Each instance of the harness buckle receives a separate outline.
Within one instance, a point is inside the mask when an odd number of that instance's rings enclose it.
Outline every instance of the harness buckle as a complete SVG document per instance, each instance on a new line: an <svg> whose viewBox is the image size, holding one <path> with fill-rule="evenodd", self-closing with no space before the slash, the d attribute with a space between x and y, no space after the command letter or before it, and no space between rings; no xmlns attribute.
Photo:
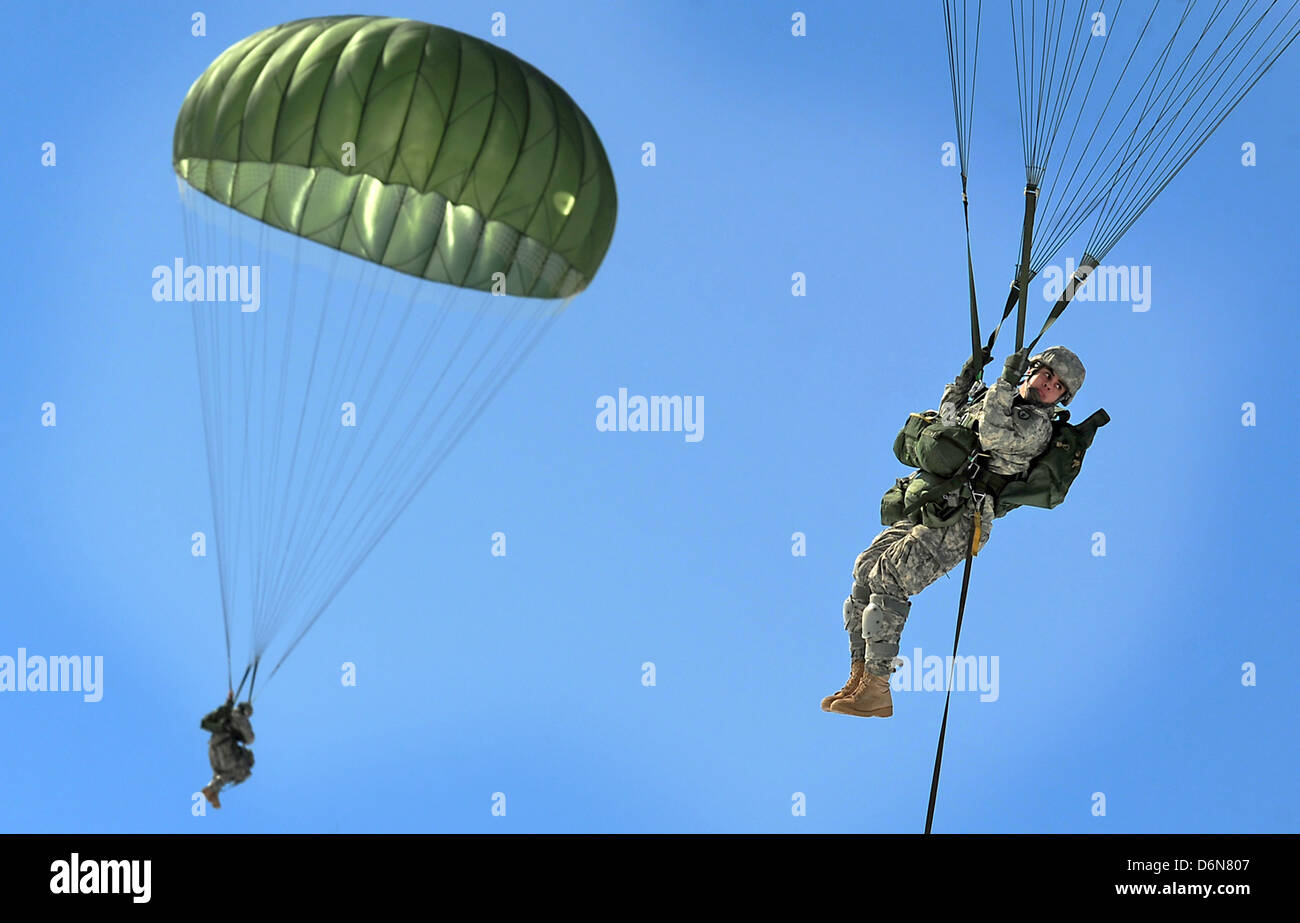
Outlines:
<svg viewBox="0 0 1300 923"><path fill-rule="evenodd" d="M980 507L989 495L987 491L980 491L976 489L975 483L979 476L982 468L978 460L980 457L980 452L972 456L965 470L966 475L967 487L972 497Z"/></svg>

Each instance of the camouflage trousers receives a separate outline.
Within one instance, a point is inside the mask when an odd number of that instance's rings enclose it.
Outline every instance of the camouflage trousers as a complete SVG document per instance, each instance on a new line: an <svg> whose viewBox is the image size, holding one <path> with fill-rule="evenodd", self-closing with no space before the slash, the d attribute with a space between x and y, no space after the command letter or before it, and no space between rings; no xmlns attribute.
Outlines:
<svg viewBox="0 0 1300 923"><path fill-rule="evenodd" d="M886 678L894 669L900 639L911 605L909 599L964 561L974 533L974 505L969 503L956 523L942 528L931 528L905 520L896 522L877 535L868 548L859 555L854 565L852 590L843 607L844 628L848 631L852 660L866 660L866 671ZM986 501L980 517L980 550L986 544L991 530L992 502Z"/></svg>
<svg viewBox="0 0 1300 923"><path fill-rule="evenodd" d="M251 775L251 769L254 764L253 752L232 737L224 735L214 735L209 747L210 764L214 772L213 783L219 788L229 784L240 784Z"/></svg>

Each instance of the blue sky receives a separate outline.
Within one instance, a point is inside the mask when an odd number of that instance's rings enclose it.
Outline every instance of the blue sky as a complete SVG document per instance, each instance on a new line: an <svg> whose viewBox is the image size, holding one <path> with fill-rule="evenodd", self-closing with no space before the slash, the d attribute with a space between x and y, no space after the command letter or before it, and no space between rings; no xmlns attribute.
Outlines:
<svg viewBox="0 0 1300 923"><path fill-rule="evenodd" d="M809 36L791 38L788 5L531 3L510 10L504 46L556 79L588 114L610 155L619 189L619 224L596 283L577 299L356 574L258 701L255 776L201 817L190 799L209 776L199 717L224 695L225 667L214 557L192 558L188 536L212 525L189 312L150 298L152 268L185 252L170 151L175 114L192 80L230 43L276 23L332 11L278 0L210 9L204 39L189 35L190 6L139 3L127 12L50 3L12 12L15 42L5 60L4 188L10 226L0 260L10 302L1 346L0 653L103 656L104 694L96 703L70 693L3 693L0 710L14 745L0 767L2 831L121 832L920 832L944 696L899 690L888 721L825 715L817 702L844 682L848 657L840 613L854 559L878 531L879 496L902 472L889 448L908 411L932 407L969 350L959 181L938 155L953 131L940 11L920 5L806 4ZM1024 509L998 521L973 573L961 651L998 661L998 697L954 693L935 832L1295 832L1296 610L1291 591L1296 505L1290 488L1297 323L1293 309L1297 53L1291 50L1115 248L1107 262L1151 268L1150 310L1115 302L1075 305L1047 336L1083 357L1089 380L1071 410L1111 413L1066 503L1054 511ZM982 61L972 171L975 259L988 326L1013 268L1024 184L1008 53ZM597 399L628 392L704 396L705 436L597 431ZM916 596L901 652L950 650L961 571ZM486 38L495 3L355 4L350 9L429 20ZM989 17L990 43L1008 41L1001 15ZM1036 332L1049 304L1035 295L1029 329ZM793 272L806 273L808 297L790 296ZM40 166L43 142L57 144L57 167ZM493 532L508 534L507 557L491 556ZM340 685L341 663L357 664L357 686ZM58 427L40 425L45 402L57 404ZM1244 142L1257 145L1258 165L1240 165ZM643 143L656 145L657 165L641 166ZM793 533L806 534L807 555L791 555Z"/></svg>

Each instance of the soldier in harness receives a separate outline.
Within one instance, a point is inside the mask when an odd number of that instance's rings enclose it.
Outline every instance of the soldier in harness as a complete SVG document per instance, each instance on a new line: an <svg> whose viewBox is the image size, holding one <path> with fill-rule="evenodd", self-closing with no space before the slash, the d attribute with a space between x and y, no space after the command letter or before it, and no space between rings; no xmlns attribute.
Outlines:
<svg viewBox="0 0 1300 923"><path fill-rule="evenodd" d="M219 795L224 786L241 784L250 776L254 760L253 752L246 747L255 741L250 719L253 710L250 701L235 705L233 690L225 702L202 719L200 728L210 732L209 757L214 774L211 782L200 791L215 809L221 807Z"/></svg>
<svg viewBox="0 0 1300 923"><path fill-rule="evenodd" d="M926 419L951 423L961 420L980 457L979 474L963 491L960 479L927 478L923 470L897 484L897 505L882 504L882 520L887 526L856 559L851 593L843 605L844 628L848 631L851 660L850 678L841 689L821 701L823 711L866 717L889 717L893 711L888 678L893 671L912 597L981 548L989 538L992 520L1019 504L1054 506L1064 496L1064 486L1054 488L1051 500L1029 496L1022 490L1016 504L999 503L999 495L1009 482L1022 478L1051 446L1059 422L1056 404L1068 404L1083 384L1085 368L1075 354L1062 346L1053 346L1030 358L1026 347L1007 358L1002 376L987 390L977 378L990 357L986 349L978 362L969 359L954 382L945 387L939 411ZM1096 427L1105 422L1103 410L1084 423L1088 437L1070 443L1075 471ZM900 502L905 496L916 501L908 504L909 516ZM1068 453L1064 465L1070 471Z"/></svg>

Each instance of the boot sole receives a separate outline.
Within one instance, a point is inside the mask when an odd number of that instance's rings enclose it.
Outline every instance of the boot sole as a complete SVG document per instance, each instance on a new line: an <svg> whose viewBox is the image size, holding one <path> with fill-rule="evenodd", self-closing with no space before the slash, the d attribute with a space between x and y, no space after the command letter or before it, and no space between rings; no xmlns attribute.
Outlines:
<svg viewBox="0 0 1300 923"><path fill-rule="evenodd" d="M893 713L892 707L882 708L867 710L852 710L846 707L837 709L832 707L829 713L863 717L890 717Z"/></svg>
<svg viewBox="0 0 1300 923"><path fill-rule="evenodd" d="M893 714L893 708L873 708L869 711L849 711L848 708L831 708L831 715L851 715L855 718L890 718Z"/></svg>

